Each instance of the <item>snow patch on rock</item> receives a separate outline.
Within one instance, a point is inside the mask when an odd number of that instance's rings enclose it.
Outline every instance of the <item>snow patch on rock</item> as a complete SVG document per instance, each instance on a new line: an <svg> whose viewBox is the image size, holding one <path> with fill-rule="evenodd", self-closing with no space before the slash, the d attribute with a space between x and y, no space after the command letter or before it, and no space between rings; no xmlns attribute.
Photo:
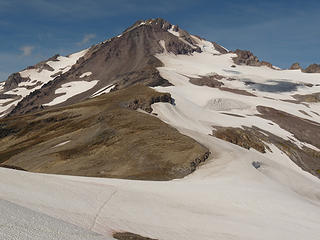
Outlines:
<svg viewBox="0 0 320 240"><path fill-rule="evenodd" d="M87 91L95 86L98 82L98 80L94 80L89 82L85 81L75 81L64 84L59 88L55 91L55 94L64 94L61 96L57 97L53 100L50 102L46 104L43 105L47 106L51 106L59 104L63 102L64 102L70 98L79 94L83 92Z"/></svg>
<svg viewBox="0 0 320 240"><path fill-rule="evenodd" d="M114 85L115 84L111 84L97 91L89 97L91 98L96 97L101 95L104 94L108 93L113 89Z"/></svg>
<svg viewBox="0 0 320 240"><path fill-rule="evenodd" d="M92 72L87 72L83 73L80 77L81 78L87 77L92 75Z"/></svg>

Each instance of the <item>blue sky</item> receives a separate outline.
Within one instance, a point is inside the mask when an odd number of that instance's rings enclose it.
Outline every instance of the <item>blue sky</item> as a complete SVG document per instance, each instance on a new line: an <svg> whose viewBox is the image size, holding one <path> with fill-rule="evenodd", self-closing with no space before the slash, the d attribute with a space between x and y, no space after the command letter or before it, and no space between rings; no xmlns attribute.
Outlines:
<svg viewBox="0 0 320 240"><path fill-rule="evenodd" d="M101 0L0 0L0 81L5 80L10 73L15 72L48 58L57 53L65 55L90 46L118 34L139 19L162 17L192 33L217 42L229 49L233 50L237 48L250 50L261 59L271 62L275 65L285 68L297 61L306 66L312 63L320 63L320 0L297 1L293 0L263 0L227 0L223 1L187 0L135 0L119 0L115 1Z"/></svg>

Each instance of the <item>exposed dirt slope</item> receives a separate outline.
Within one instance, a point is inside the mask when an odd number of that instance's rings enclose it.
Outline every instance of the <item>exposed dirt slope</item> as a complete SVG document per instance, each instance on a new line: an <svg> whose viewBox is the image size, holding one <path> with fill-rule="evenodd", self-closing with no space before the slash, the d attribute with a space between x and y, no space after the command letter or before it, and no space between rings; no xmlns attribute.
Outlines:
<svg viewBox="0 0 320 240"><path fill-rule="evenodd" d="M71 106L42 111L38 113L9 118L0 120L0 162L5 165L34 172L101 177L156 180L166 180L183 177L194 171L197 165L206 160L209 154L207 149L190 138L183 135L173 128L151 115L133 110L139 108L152 112L150 105L155 102L163 101L173 103L173 99L167 93L158 93L147 87L139 85L107 94Z"/></svg>

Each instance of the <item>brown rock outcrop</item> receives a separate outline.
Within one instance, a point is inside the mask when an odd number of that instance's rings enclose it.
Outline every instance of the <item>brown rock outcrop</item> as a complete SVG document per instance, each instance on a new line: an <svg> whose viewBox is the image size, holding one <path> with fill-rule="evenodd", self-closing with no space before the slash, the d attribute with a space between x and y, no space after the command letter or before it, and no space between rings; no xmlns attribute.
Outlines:
<svg viewBox="0 0 320 240"><path fill-rule="evenodd" d="M216 74L215 74L211 76L206 76L199 78L190 78L189 82L190 81L193 84L200 86L206 86L214 88L219 88L225 84L219 80L223 79L224 77L220 75Z"/></svg>
<svg viewBox="0 0 320 240"><path fill-rule="evenodd" d="M302 68L298 62L294 63L293 63L289 69L292 70L302 70Z"/></svg>
<svg viewBox="0 0 320 240"><path fill-rule="evenodd" d="M234 57L233 60L235 64L239 65L258 66L266 66L272 68L273 68L272 64L268 62L262 61L261 61L251 52L250 51L237 49L234 53L237 54L237 57Z"/></svg>
<svg viewBox="0 0 320 240"><path fill-rule="evenodd" d="M240 128L222 127L214 127L217 129L213 131L213 135L218 138L229 142L240 146L247 149L253 148L258 151L262 153L266 152L267 145L264 144L256 135L254 131L248 128L244 129Z"/></svg>
<svg viewBox="0 0 320 240"><path fill-rule="evenodd" d="M308 73L320 73L320 64L313 64L309 65L305 70L304 68L303 72Z"/></svg>

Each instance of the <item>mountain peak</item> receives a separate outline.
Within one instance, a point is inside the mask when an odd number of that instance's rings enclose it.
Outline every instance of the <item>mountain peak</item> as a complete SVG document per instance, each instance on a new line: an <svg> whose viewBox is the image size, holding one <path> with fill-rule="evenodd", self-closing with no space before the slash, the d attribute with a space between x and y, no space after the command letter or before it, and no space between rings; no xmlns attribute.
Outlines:
<svg viewBox="0 0 320 240"><path fill-rule="evenodd" d="M150 26L158 28L161 28L165 30L171 29L170 28L175 25L172 25L171 23L164 19L160 18L156 18L154 19L139 20L134 23L134 24L122 32L124 33L128 32L138 27L143 26Z"/></svg>
<svg viewBox="0 0 320 240"><path fill-rule="evenodd" d="M93 46L91 48L75 54L70 57L55 56L47 60L18 73L8 80L4 88L6 95L2 96L7 98L13 94L16 96L17 100L4 108L2 115L17 115L37 111L50 106L54 103L61 105L68 105L90 97L101 90L112 89L113 91L122 89L138 83L149 86L169 86L169 82L161 77L157 69L163 65L156 56L159 54L190 55L197 53L201 53L217 55L228 53L226 49L217 44L191 34L186 31L162 18L153 18L155 19L138 20L120 35ZM86 91L80 90L76 97L61 98L58 102L53 102L56 97L56 90L62 89L70 83L76 83L80 81L84 82ZM16 87L21 92L9 92L9 90L16 91Z"/></svg>

